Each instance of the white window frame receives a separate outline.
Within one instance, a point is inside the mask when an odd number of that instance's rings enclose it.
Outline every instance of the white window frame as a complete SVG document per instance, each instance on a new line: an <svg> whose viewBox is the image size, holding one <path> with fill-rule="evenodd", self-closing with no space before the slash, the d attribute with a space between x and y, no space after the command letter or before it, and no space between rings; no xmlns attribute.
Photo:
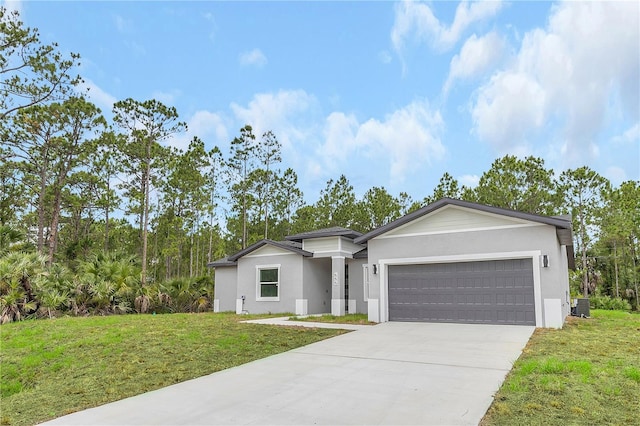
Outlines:
<svg viewBox="0 0 640 426"><path fill-rule="evenodd" d="M363 298L365 302L367 302L369 297L369 266L368 264L364 264L362 265L363 269Z"/></svg>
<svg viewBox="0 0 640 426"><path fill-rule="evenodd" d="M256 301L280 301L280 285L281 279L280 270L281 264L273 264L269 265L256 265ZM277 297L261 297L261 291L260 271L267 269L277 269L278 276L278 280L275 282L277 290Z"/></svg>

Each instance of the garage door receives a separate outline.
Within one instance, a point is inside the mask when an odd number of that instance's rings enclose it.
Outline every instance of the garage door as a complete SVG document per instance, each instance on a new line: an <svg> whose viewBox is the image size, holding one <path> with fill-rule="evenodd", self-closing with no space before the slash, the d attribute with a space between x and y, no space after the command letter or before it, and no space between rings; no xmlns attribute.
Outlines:
<svg viewBox="0 0 640 426"><path fill-rule="evenodd" d="M535 306L533 286L533 268L531 259L509 259L507 260L410 265L390 265L388 270L389 294L389 320L405 321L535 325Z"/></svg>

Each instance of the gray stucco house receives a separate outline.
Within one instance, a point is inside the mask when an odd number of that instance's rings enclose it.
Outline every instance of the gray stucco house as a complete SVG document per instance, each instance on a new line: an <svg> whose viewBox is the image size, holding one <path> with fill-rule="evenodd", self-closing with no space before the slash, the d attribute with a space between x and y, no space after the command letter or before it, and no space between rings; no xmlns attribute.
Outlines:
<svg viewBox="0 0 640 426"><path fill-rule="evenodd" d="M568 269L574 267L573 242L570 218L541 216L458 200L445 198L424 207L386 225L365 234L337 227L288 236L285 241L263 240L229 257L210 263L215 269L215 288L214 311L233 311L240 313L293 312L298 315L330 312L338 316L353 312L367 313L370 321L410 321L533 325L539 327L561 327L570 311Z"/></svg>

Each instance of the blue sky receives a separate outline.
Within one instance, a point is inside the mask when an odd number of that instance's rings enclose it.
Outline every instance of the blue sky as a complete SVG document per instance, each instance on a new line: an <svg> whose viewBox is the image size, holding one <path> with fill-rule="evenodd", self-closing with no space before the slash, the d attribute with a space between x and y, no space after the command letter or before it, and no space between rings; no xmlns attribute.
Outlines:
<svg viewBox="0 0 640 426"><path fill-rule="evenodd" d="M154 98L175 107L190 129L167 143L184 149L194 134L203 139L208 149L217 145L225 152L243 124L252 124L257 135L272 129L283 144L283 166L295 169L307 202L314 202L328 179L345 174L360 196L372 186L383 186L395 195L404 190L417 200L429 195L445 171L471 187L496 158L509 154L538 156L557 172L587 164L617 185L626 179L640 180L640 4L636 2L366 2L154 2L3 1L6 6L20 10L26 25L39 28L43 41L59 43L61 49L82 54L81 72L93 101L109 116L112 102L130 97L139 100Z"/></svg>

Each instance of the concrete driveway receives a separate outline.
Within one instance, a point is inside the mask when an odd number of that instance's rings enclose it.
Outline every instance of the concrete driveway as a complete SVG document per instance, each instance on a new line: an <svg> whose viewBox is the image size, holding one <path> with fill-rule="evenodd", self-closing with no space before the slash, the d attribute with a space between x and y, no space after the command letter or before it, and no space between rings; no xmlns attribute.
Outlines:
<svg viewBox="0 0 640 426"><path fill-rule="evenodd" d="M85 425L110 424L196 425L231 424L255 425L264 424L372 424L469 425L478 423L492 402L492 398L533 332L534 327L390 322L369 327L294 350L155 391L56 419L46 424Z"/></svg>

